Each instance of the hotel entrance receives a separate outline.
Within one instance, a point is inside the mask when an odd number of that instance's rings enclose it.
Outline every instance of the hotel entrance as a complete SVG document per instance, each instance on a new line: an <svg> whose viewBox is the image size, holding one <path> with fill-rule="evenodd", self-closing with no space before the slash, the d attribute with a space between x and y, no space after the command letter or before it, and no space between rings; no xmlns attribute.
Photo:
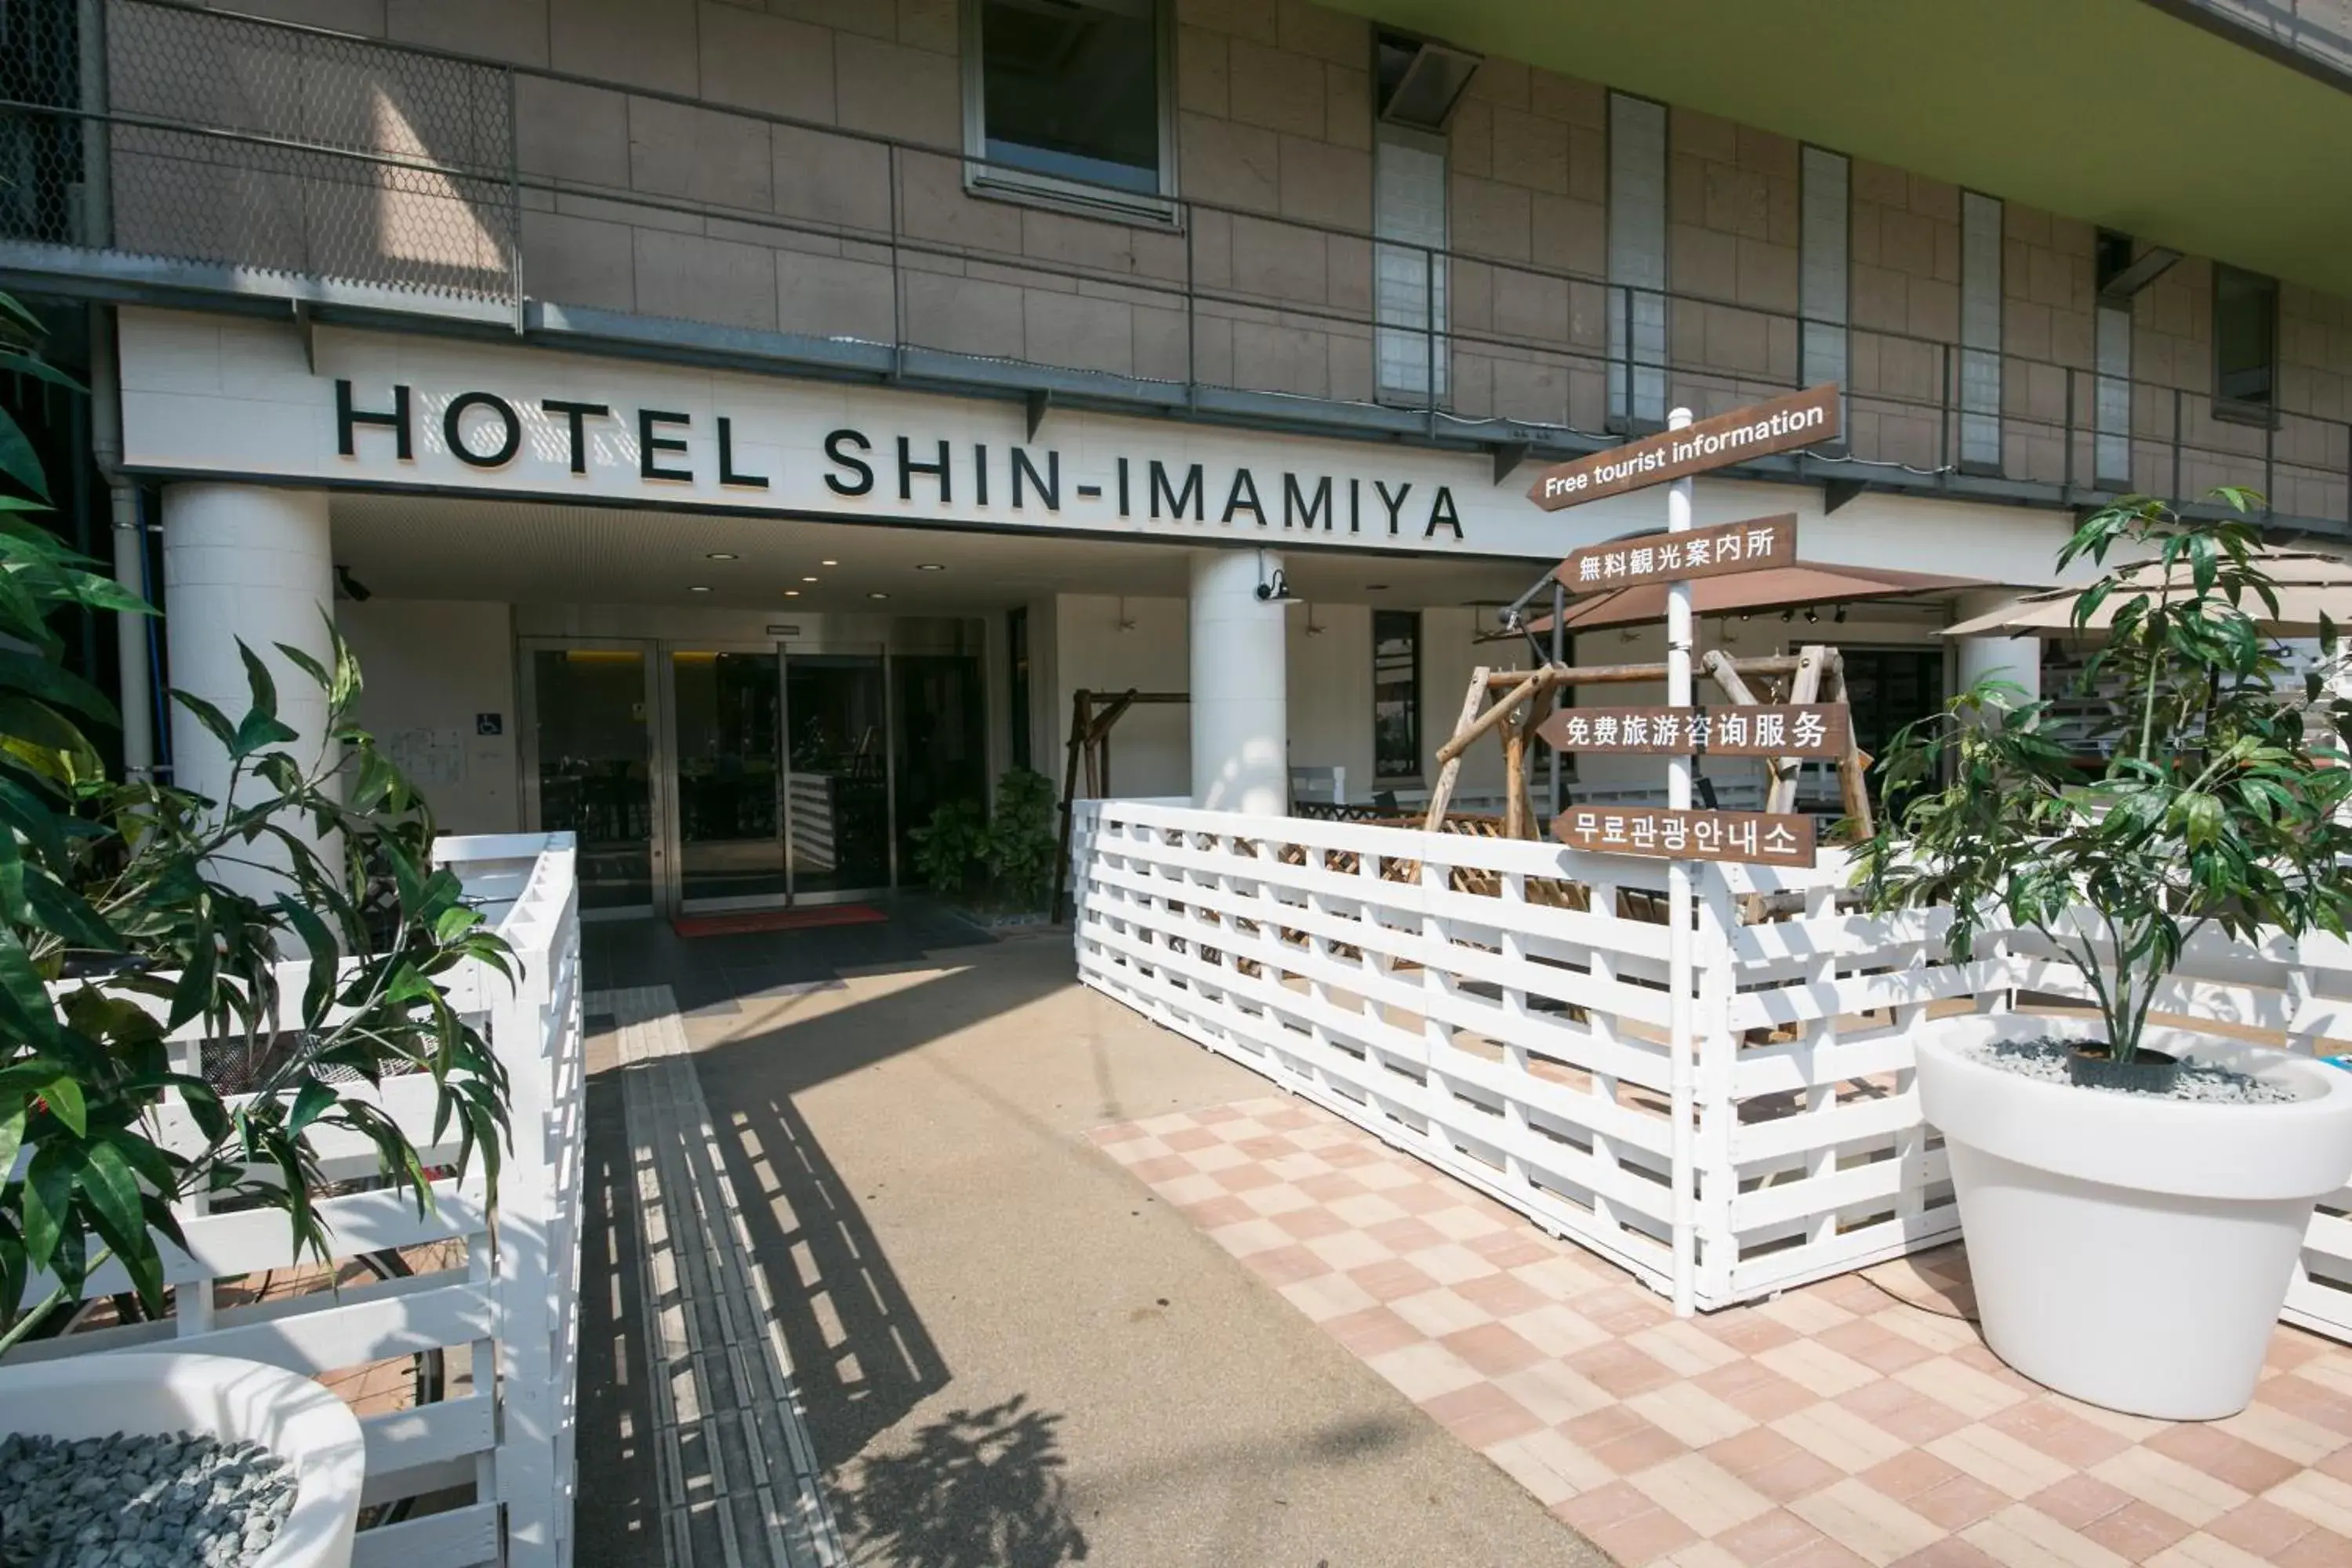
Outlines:
<svg viewBox="0 0 2352 1568"><path fill-rule="evenodd" d="M913 835L946 802L986 799L985 685L976 631L957 621L895 623L884 639L746 642L528 637L521 644L524 816L533 828L577 833L583 911L604 918L733 910L836 901L884 893L912 879Z"/></svg>

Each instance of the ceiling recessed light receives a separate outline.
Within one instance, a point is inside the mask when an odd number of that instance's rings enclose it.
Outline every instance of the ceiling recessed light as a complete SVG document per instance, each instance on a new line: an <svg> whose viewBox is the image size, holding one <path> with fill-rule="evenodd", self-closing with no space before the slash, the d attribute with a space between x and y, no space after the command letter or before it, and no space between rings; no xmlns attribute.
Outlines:
<svg viewBox="0 0 2352 1568"><path fill-rule="evenodd" d="M887 593L877 591L868 593L867 597L872 600L886 600L888 596Z"/></svg>
<svg viewBox="0 0 2352 1568"><path fill-rule="evenodd" d="M944 572L947 568L943 563L918 563L915 569L923 572Z"/></svg>
<svg viewBox="0 0 2352 1568"><path fill-rule="evenodd" d="M808 575L803 577L802 581L806 584L816 584L819 580L815 575Z"/></svg>
<svg viewBox="0 0 2352 1568"><path fill-rule="evenodd" d="M732 562L740 559L739 553L729 552L713 552L706 553L706 559L718 562Z"/></svg>
<svg viewBox="0 0 2352 1568"><path fill-rule="evenodd" d="M820 565L826 567L836 567L839 563L837 560L830 559L821 560Z"/></svg>
<svg viewBox="0 0 2352 1568"><path fill-rule="evenodd" d="M784 596L789 597L795 597L800 596L800 590L794 589L784 590Z"/></svg>
<svg viewBox="0 0 2352 1568"><path fill-rule="evenodd" d="M1383 583L1365 584L1365 592L1383 592L1388 590L1389 585Z"/></svg>
<svg viewBox="0 0 2352 1568"><path fill-rule="evenodd" d="M688 592L698 594L706 594L712 591L708 585L689 585Z"/></svg>

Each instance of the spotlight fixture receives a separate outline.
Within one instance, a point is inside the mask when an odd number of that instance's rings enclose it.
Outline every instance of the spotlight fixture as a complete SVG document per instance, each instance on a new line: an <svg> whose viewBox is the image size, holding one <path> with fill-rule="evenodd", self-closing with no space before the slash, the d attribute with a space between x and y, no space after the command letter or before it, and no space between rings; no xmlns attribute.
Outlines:
<svg viewBox="0 0 2352 1568"><path fill-rule="evenodd" d="M355 578L348 566L337 565L334 569L334 584L343 595L354 602L364 602L372 596L372 592Z"/></svg>
<svg viewBox="0 0 2352 1568"><path fill-rule="evenodd" d="M1741 623L1745 623L1750 620L1750 616L1748 612L1742 611L1739 616L1738 618Z"/></svg>
<svg viewBox="0 0 2352 1568"><path fill-rule="evenodd" d="M1117 630L1122 634L1133 632L1136 628L1136 623L1128 614L1125 607L1125 600L1123 595L1118 597L1115 626Z"/></svg>
<svg viewBox="0 0 2352 1568"><path fill-rule="evenodd" d="M915 567L916 571L930 573L943 572L947 569L944 563L918 563Z"/></svg>
<svg viewBox="0 0 2352 1568"><path fill-rule="evenodd" d="M1263 551L1259 554L1260 581L1255 589L1256 597L1263 602L1286 605L1297 602L1297 596L1290 592L1284 569L1276 567L1269 574L1265 569Z"/></svg>
<svg viewBox="0 0 2352 1568"><path fill-rule="evenodd" d="M1808 624L1817 624L1820 618L1816 608L1809 606L1804 610L1804 618Z"/></svg>
<svg viewBox="0 0 2352 1568"><path fill-rule="evenodd" d="M1785 623L1791 622L1794 617L1794 609L1784 609L1780 618Z"/></svg>
<svg viewBox="0 0 2352 1568"><path fill-rule="evenodd" d="M1833 611L1832 620L1836 624L1843 624L1846 622L1848 615L1847 607L1842 605Z"/></svg>
<svg viewBox="0 0 2352 1568"><path fill-rule="evenodd" d="M717 562L732 562L740 559L740 555L736 552L712 552L706 554L706 560Z"/></svg>

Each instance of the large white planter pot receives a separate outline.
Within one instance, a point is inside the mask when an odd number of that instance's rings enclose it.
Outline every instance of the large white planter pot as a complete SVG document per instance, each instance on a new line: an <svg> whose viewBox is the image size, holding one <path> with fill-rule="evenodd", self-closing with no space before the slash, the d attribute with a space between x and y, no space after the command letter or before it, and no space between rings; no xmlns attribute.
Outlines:
<svg viewBox="0 0 2352 1568"><path fill-rule="evenodd" d="M1993 1351L2022 1374L2068 1395L2119 1411L2172 1420L2224 1418L2249 1404L2315 1204L2352 1177L2352 1075L2315 1060L2179 1030L2149 1029L2149 1047L2294 1084L2303 1098L2281 1104L2206 1103L2098 1091L2025 1077L1963 1056L1955 1047L1997 1040L2088 1037L2080 1021L2011 1016L1940 1020L1920 1032L1916 1053L1923 1116L1944 1134L1984 1334Z"/></svg>
<svg viewBox="0 0 2352 1568"><path fill-rule="evenodd" d="M226 1442L255 1441L291 1467L297 1485L292 1509L273 1542L250 1568L348 1568L364 1470L363 1441L356 1419L341 1401L309 1378L256 1362L193 1353L126 1352L84 1355L0 1368L0 1430L73 1441L121 1433L141 1435L195 1431Z"/></svg>

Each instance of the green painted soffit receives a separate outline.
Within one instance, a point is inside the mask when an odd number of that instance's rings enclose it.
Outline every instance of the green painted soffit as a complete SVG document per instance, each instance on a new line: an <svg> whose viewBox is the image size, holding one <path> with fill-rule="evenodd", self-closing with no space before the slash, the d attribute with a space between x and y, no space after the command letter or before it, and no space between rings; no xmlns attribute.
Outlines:
<svg viewBox="0 0 2352 1568"><path fill-rule="evenodd" d="M1517 59L1721 116L2352 297L2352 95L2137 0L1328 0L1341 8L1499 58Z"/></svg>

